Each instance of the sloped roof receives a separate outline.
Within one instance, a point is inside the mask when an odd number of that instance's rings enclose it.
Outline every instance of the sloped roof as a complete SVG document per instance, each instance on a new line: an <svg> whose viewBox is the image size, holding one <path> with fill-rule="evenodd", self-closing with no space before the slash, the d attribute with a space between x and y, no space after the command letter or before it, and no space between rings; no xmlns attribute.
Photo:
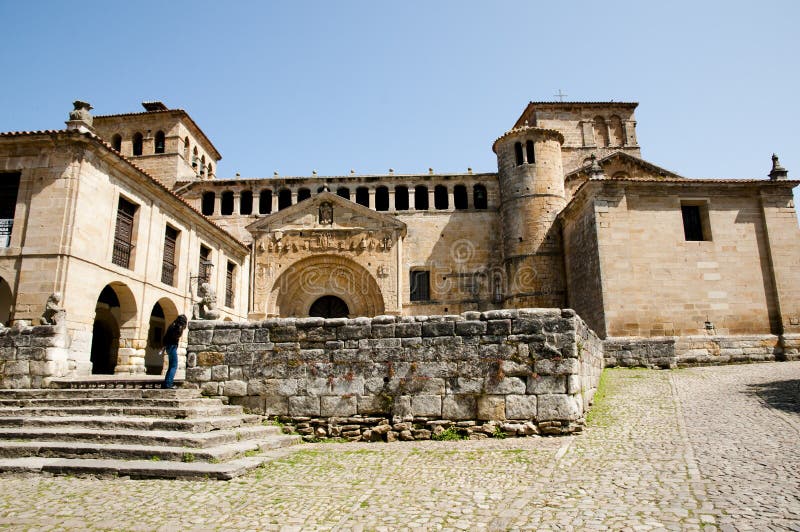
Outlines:
<svg viewBox="0 0 800 532"><path fill-rule="evenodd" d="M548 107L552 108L565 107L575 107L575 106L595 108L606 107L614 107L634 109L638 106L638 102L616 102L612 101L608 102L592 101L530 101L514 124L515 128L523 125L525 117L529 116L532 111L537 107Z"/></svg>
<svg viewBox="0 0 800 532"><path fill-rule="evenodd" d="M685 179L683 176L635 156L623 151L616 151L598 160L598 164L603 166L614 160L620 159L627 163L633 164L658 175L675 179ZM588 173L592 163L588 163L570 172L565 175L565 180L583 173Z"/></svg>

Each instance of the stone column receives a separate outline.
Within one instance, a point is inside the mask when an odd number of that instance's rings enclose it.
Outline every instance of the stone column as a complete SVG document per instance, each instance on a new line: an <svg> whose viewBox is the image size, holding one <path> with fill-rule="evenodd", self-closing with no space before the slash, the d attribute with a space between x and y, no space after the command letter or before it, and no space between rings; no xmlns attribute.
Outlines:
<svg viewBox="0 0 800 532"><path fill-rule="evenodd" d="M291 189L291 205L293 205L297 204L297 201L298 193L296 189Z"/></svg>
<svg viewBox="0 0 800 532"><path fill-rule="evenodd" d="M371 187L368 189L369 195L369 208L373 210L375 210L375 189Z"/></svg>
<svg viewBox="0 0 800 532"><path fill-rule="evenodd" d="M392 186L387 186L388 192L388 201L389 209L392 210L396 211L397 210L396 206L395 197L395 188Z"/></svg>
<svg viewBox="0 0 800 532"><path fill-rule="evenodd" d="M270 213L274 213L278 211L279 207L279 203L278 198L279 198L278 189L274 189L271 198L271 202L272 204Z"/></svg>
<svg viewBox="0 0 800 532"><path fill-rule="evenodd" d="M233 192L233 214L241 214L241 190L238 190Z"/></svg>
<svg viewBox="0 0 800 532"><path fill-rule="evenodd" d="M583 146L588 147L596 147L596 141L594 135L593 121L587 120L581 121L581 125L583 140Z"/></svg>
<svg viewBox="0 0 800 532"><path fill-rule="evenodd" d="M629 146L637 146L638 144L635 131L636 121L634 120L626 120L623 122L624 136L624 145Z"/></svg>
<svg viewBox="0 0 800 532"><path fill-rule="evenodd" d="M220 193L215 193L214 204L214 210L213 215L217 216L221 214L221 208L222 194Z"/></svg>
<svg viewBox="0 0 800 532"><path fill-rule="evenodd" d="M428 187L428 210L435 210L435 195L434 193L435 189L435 185L433 185Z"/></svg>
<svg viewBox="0 0 800 532"><path fill-rule="evenodd" d="M414 185L410 184L406 184L408 192L408 211L416 211L415 203L416 201L416 195Z"/></svg>
<svg viewBox="0 0 800 532"><path fill-rule="evenodd" d="M454 210L454 187L449 185L445 185L447 189L448 201L448 206L447 210ZM524 149L523 152L524 154Z"/></svg>

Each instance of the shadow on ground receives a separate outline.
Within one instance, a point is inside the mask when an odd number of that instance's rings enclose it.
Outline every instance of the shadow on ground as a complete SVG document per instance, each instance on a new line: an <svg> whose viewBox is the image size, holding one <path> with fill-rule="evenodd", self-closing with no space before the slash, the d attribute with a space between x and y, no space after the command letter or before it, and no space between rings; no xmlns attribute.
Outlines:
<svg viewBox="0 0 800 532"><path fill-rule="evenodd" d="M757 396L771 407L787 412L800 414L800 379L775 381L765 383L749 385L748 392Z"/></svg>

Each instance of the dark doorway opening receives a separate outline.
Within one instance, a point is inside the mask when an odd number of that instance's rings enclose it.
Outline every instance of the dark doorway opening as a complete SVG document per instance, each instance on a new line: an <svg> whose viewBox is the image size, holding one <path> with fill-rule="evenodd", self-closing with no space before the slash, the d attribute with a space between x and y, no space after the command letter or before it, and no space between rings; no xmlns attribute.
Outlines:
<svg viewBox="0 0 800 532"><path fill-rule="evenodd" d="M92 374L113 374L117 363L117 354L119 347L120 330L117 317L120 311L120 302L113 288L106 286L101 292L97 300L92 339L90 359L92 363Z"/></svg>
<svg viewBox="0 0 800 532"><path fill-rule="evenodd" d="M311 317L334 318L349 317L349 309L346 303L341 299L335 296L328 295L319 298L313 303L309 311L309 316Z"/></svg>

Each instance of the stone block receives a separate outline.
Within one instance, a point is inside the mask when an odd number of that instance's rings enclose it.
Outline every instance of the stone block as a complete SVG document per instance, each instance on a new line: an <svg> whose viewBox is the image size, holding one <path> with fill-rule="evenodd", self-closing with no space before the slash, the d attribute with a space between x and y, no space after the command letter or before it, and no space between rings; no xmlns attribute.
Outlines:
<svg viewBox="0 0 800 532"><path fill-rule="evenodd" d="M567 378L567 386L566 393L571 395L578 393L582 390L582 380L581 376L577 375L568 375Z"/></svg>
<svg viewBox="0 0 800 532"><path fill-rule="evenodd" d="M411 323L397 323L395 326L395 333L397 337L401 338L422 337L422 323L413 322Z"/></svg>
<svg viewBox="0 0 800 532"><path fill-rule="evenodd" d="M386 415L390 413L393 401L391 396L371 395L364 396L359 396L357 404L357 413L363 415Z"/></svg>
<svg viewBox="0 0 800 532"><path fill-rule="evenodd" d="M454 322L450 321L443 321L441 322L426 322L422 324L422 337L453 336L455 331Z"/></svg>
<svg viewBox="0 0 800 532"><path fill-rule="evenodd" d="M579 370L579 361L575 358L546 358L536 360L534 367L534 371L540 375L562 375L577 374Z"/></svg>
<svg viewBox="0 0 800 532"><path fill-rule="evenodd" d="M511 333L516 335L520 334L531 335L535 335L540 334L543 330L544 325L540 319L524 318L520 317L512 321Z"/></svg>
<svg viewBox="0 0 800 532"><path fill-rule="evenodd" d="M484 388L485 392L491 394L525 394L526 385L520 377L507 377L496 379L490 376L485 378Z"/></svg>
<svg viewBox="0 0 800 532"><path fill-rule="evenodd" d="M207 396L215 396L220 395L220 386L218 382L213 381L209 382L202 382L200 386L200 390L202 395Z"/></svg>
<svg viewBox="0 0 800 532"><path fill-rule="evenodd" d="M205 351L197 353L197 366L214 366L224 364L225 354L220 352L214 351Z"/></svg>
<svg viewBox="0 0 800 532"><path fill-rule="evenodd" d="M238 329L215 329L213 335L212 340L212 344L219 345L236 344L240 342L241 336L241 331Z"/></svg>
<svg viewBox="0 0 800 532"><path fill-rule="evenodd" d="M268 395L264 397L264 408L265 416L285 416L289 414L288 401L288 397L274 396Z"/></svg>
<svg viewBox="0 0 800 532"><path fill-rule="evenodd" d="M371 337L371 325L345 325L336 329L337 339L342 340L357 340L369 338Z"/></svg>
<svg viewBox="0 0 800 532"><path fill-rule="evenodd" d="M243 381L239 380L229 380L221 383L221 395L224 395L232 397L238 397L247 395L247 383Z"/></svg>
<svg viewBox="0 0 800 532"><path fill-rule="evenodd" d="M365 380L363 376L347 375L341 377L337 377L332 380L330 384L330 389L328 394L335 395L346 395L350 394L361 395L365 394Z"/></svg>
<svg viewBox="0 0 800 532"><path fill-rule="evenodd" d="M211 380L218 381L223 381L229 379L229 366L224 365L211 366Z"/></svg>
<svg viewBox="0 0 800 532"><path fill-rule="evenodd" d="M12 360L5 362L3 373L7 376L28 375L30 374L30 365L28 360Z"/></svg>
<svg viewBox="0 0 800 532"><path fill-rule="evenodd" d="M564 394L558 394L548 395L546 394L537 396L538 400L537 411L537 421L548 421L552 420L565 421L572 421L578 419L582 413L582 409L576 400L576 396L572 396Z"/></svg>
<svg viewBox="0 0 800 532"><path fill-rule="evenodd" d="M465 321L455 323L455 334L463 336L474 336L486 334L487 328L487 322L481 321Z"/></svg>
<svg viewBox="0 0 800 532"><path fill-rule="evenodd" d="M527 393L539 395L544 394L561 394L566 393L566 377L557 375L536 375L528 377Z"/></svg>
<svg viewBox="0 0 800 532"><path fill-rule="evenodd" d="M389 324L377 324L373 323L372 328L372 334L374 338L395 338L395 326L393 323Z"/></svg>
<svg viewBox="0 0 800 532"><path fill-rule="evenodd" d="M391 407L392 415L394 416L405 417L413 415L412 412L412 405L410 396L394 396Z"/></svg>
<svg viewBox="0 0 800 532"><path fill-rule="evenodd" d="M506 398L506 418L518 420L530 420L537 419L538 412L537 407L537 397L532 395L508 395Z"/></svg>
<svg viewBox="0 0 800 532"><path fill-rule="evenodd" d="M446 380L446 393L455 395L460 394L479 394L483 392L483 388L484 378L453 377Z"/></svg>
<svg viewBox="0 0 800 532"><path fill-rule="evenodd" d="M288 398L288 414L292 416L320 416L320 398L315 396L293 396Z"/></svg>
<svg viewBox="0 0 800 532"><path fill-rule="evenodd" d="M477 401L475 396L471 395L446 395L442 401L442 418L454 420L470 420L475 419L477 411Z"/></svg>
<svg viewBox="0 0 800 532"><path fill-rule="evenodd" d="M275 343L298 342L298 332L296 327L294 324L288 325L279 325L277 324L269 329L269 341Z"/></svg>
<svg viewBox="0 0 800 532"><path fill-rule="evenodd" d="M205 382L211 380L211 367L205 367L199 366L195 367L187 368L186 372L187 380L194 382Z"/></svg>
<svg viewBox="0 0 800 532"><path fill-rule="evenodd" d="M484 395L477 398L477 419L482 420L504 420L506 407L505 402L505 396L501 395Z"/></svg>
<svg viewBox="0 0 800 532"><path fill-rule="evenodd" d="M426 417L441 417L442 413L442 399L440 395L415 395L411 397L411 408L413 416Z"/></svg>
<svg viewBox="0 0 800 532"><path fill-rule="evenodd" d="M487 329L485 334L493 336L506 336L511 334L511 320L507 319L500 319L496 320L491 320L487 322Z"/></svg>
<svg viewBox="0 0 800 532"><path fill-rule="evenodd" d="M342 417L352 416L358 413L358 405L356 396L325 396L320 398L320 415L327 417L335 416Z"/></svg>

